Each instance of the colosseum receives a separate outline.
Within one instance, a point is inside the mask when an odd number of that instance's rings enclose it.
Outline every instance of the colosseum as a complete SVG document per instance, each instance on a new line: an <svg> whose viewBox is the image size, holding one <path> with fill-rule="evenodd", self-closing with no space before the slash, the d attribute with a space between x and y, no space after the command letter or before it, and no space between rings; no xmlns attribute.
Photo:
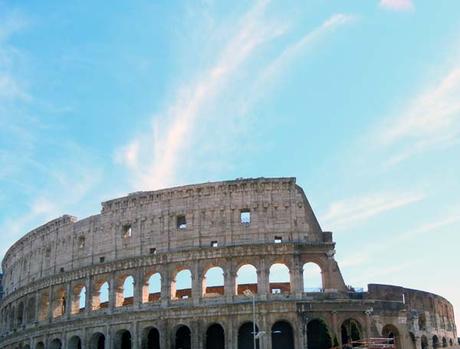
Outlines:
<svg viewBox="0 0 460 349"><path fill-rule="evenodd" d="M396 349L428 349L456 345L457 337L452 305L443 297L430 293L391 285L370 284L365 291L346 286L335 257L335 245L331 233L322 230L303 191L294 178L257 178L199 184L155 191L139 192L102 203L101 213L81 220L67 215L49 222L29 232L9 249L2 262L4 295L1 305L1 349L219 349L224 348L301 349L351 348L356 341L372 338L389 338ZM319 286L309 280L321 280Z"/></svg>

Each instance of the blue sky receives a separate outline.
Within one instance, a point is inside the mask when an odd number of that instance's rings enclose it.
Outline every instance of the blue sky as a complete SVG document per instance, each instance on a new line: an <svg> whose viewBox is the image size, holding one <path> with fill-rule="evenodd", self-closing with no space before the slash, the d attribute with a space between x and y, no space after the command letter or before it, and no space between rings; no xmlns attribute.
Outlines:
<svg viewBox="0 0 460 349"><path fill-rule="evenodd" d="M82 218L100 211L100 202L132 191L153 189L182 184L243 177L295 176L305 191L324 230L332 230L337 244L337 259L347 283L361 288L372 282L396 284L440 293L454 303L460 320L460 286L458 253L460 220L460 5L457 0L432 1L386 0L348 1L180 1L156 2L152 1L70 2L42 1L0 1L0 227L1 231L0 254L27 231L66 212Z"/></svg>

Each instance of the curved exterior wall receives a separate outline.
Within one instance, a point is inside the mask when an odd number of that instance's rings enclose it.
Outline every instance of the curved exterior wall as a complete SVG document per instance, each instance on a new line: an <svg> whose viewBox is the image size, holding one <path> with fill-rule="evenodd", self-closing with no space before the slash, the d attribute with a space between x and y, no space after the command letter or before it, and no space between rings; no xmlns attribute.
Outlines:
<svg viewBox="0 0 460 349"><path fill-rule="evenodd" d="M257 305L256 324L264 333L259 346L264 349L277 348L276 335L287 331L274 331L281 322L292 329L294 348L314 348L311 325L319 319L327 328L332 344L339 345L343 342L343 322L350 319L358 325L360 338L395 334L399 348L430 348L456 342L456 332L452 306L444 298L429 293L392 286L370 285L367 293L356 292L346 286L334 257L335 247L331 233L322 231L304 194L293 178L265 179L261 178L194 185L151 192L139 192L103 203L101 214L79 220L70 216L64 216L31 231L9 249L2 263L4 295L0 310L1 319L1 348L86 348L125 349L128 343L125 336L129 332L132 349L152 347L147 331L155 327L161 349L181 346L176 335L181 326L187 326L190 336L191 348L206 348L210 346L209 326L220 324L226 348L242 348L238 332L242 325L253 320L252 298L241 294L244 288L252 289ZM303 265L310 262L321 268L322 288L317 292L304 292ZM251 263L257 270L257 285L237 285L236 279L238 268ZM274 284L269 282L270 266L279 262L288 267L290 282ZM214 289L207 288L205 274L212 267L222 267L225 284ZM176 273L186 269L192 273L191 289L176 292ZM148 295L148 278L157 273L161 276L161 291ZM134 279L134 293L132 297L123 298L123 285L128 275ZM109 300L101 303L99 287L106 282L109 286ZM84 307L80 309L80 294L83 287L86 291ZM241 212L250 214L250 222L241 222Z"/></svg>

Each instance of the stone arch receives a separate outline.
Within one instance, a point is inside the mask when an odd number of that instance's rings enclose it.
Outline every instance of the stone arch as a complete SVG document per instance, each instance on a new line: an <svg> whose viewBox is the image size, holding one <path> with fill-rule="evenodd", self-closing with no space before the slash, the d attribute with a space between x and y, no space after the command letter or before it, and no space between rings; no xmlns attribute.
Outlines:
<svg viewBox="0 0 460 349"><path fill-rule="evenodd" d="M53 318L57 318L62 316L65 314L67 305L67 297L65 289L63 286L59 286L54 290L53 294L52 311L52 316Z"/></svg>
<svg viewBox="0 0 460 349"><path fill-rule="evenodd" d="M160 300L161 296L162 278L160 272L154 272L147 274L143 287L142 294L143 292L143 303L152 302L156 302Z"/></svg>
<svg viewBox="0 0 460 349"><path fill-rule="evenodd" d="M117 285L115 289L115 306L118 307L133 305L134 297L134 292L135 280L133 276L129 274L123 274L117 278Z"/></svg>
<svg viewBox="0 0 460 349"><path fill-rule="evenodd" d="M73 336L69 339L67 349L81 349L82 347L82 342L80 337L75 335L76 336Z"/></svg>
<svg viewBox="0 0 460 349"><path fill-rule="evenodd" d="M45 349L45 347L44 343L40 341L41 342L37 342L36 346L35 344L35 349Z"/></svg>
<svg viewBox="0 0 460 349"><path fill-rule="evenodd" d="M321 267L317 262L308 262L304 263L302 268L303 282L303 292L322 292L324 289L324 275Z"/></svg>
<svg viewBox="0 0 460 349"><path fill-rule="evenodd" d="M426 329L426 316L424 312L421 312L418 316L418 326L420 331L425 331Z"/></svg>
<svg viewBox="0 0 460 349"><path fill-rule="evenodd" d="M10 307L9 314L9 326L10 330L14 329L15 327L15 307L14 305Z"/></svg>
<svg viewBox="0 0 460 349"><path fill-rule="evenodd" d="M206 349L225 349L225 333L224 329L220 324L216 323L210 325L207 329L206 334Z"/></svg>
<svg viewBox="0 0 460 349"><path fill-rule="evenodd" d="M104 278L94 281L94 289L93 294L91 298L91 310L96 310L108 308L109 304L110 296L110 286L108 280Z"/></svg>
<svg viewBox="0 0 460 349"><path fill-rule="evenodd" d="M307 325L307 341L309 349L328 349L332 347L332 341L329 329L325 322L322 320L317 318L309 321Z"/></svg>
<svg viewBox="0 0 460 349"><path fill-rule="evenodd" d="M36 299L34 295L27 300L26 317L26 322L29 323L33 323L35 320L35 311Z"/></svg>
<svg viewBox="0 0 460 349"><path fill-rule="evenodd" d="M16 318L16 324L18 327L23 325L24 321L24 303L22 300L18 305L17 309Z"/></svg>
<svg viewBox="0 0 460 349"><path fill-rule="evenodd" d="M451 337L449 340L449 346L453 346L453 341Z"/></svg>
<svg viewBox="0 0 460 349"><path fill-rule="evenodd" d="M432 348L434 349L439 348L440 345L438 336L437 335L433 335L432 340Z"/></svg>
<svg viewBox="0 0 460 349"><path fill-rule="evenodd" d="M411 343L411 347L412 349L416 349L417 347L416 338L414 333L413 332L409 332L409 335Z"/></svg>
<svg viewBox="0 0 460 349"><path fill-rule="evenodd" d="M132 347L132 337L130 331L125 329L123 329L116 332L114 339L114 349L131 349Z"/></svg>
<svg viewBox="0 0 460 349"><path fill-rule="evenodd" d="M217 266L213 266L208 268L204 274L202 281L202 292L204 297L209 297L224 296L224 282L225 284L224 275L224 271L221 267Z"/></svg>
<svg viewBox="0 0 460 349"><path fill-rule="evenodd" d="M175 275L171 283L171 295L172 299L188 299L192 297L192 281L193 275L190 269L179 269Z"/></svg>
<svg viewBox="0 0 460 349"><path fill-rule="evenodd" d="M428 349L429 345L427 337L424 335L422 335L421 338L421 349Z"/></svg>
<svg viewBox="0 0 460 349"><path fill-rule="evenodd" d="M56 338L52 340L49 345L49 349L61 349L62 347L62 343L60 339L58 338Z"/></svg>
<svg viewBox="0 0 460 349"><path fill-rule="evenodd" d="M239 327L238 332L238 349L253 349L254 347L254 331L256 335L257 333L258 335L259 330L257 325L250 321L244 323ZM256 339L256 349L259 349L259 339Z"/></svg>
<svg viewBox="0 0 460 349"><path fill-rule="evenodd" d="M353 346L357 346L357 343L353 343L363 338L362 332L362 328L360 324L357 320L351 318L343 321L340 330L341 328L341 344L343 345L348 344L352 344Z"/></svg>
<svg viewBox="0 0 460 349"><path fill-rule="evenodd" d="M160 334L159 330L155 327L148 327L143 330L142 341L142 349L160 349Z"/></svg>
<svg viewBox="0 0 460 349"><path fill-rule="evenodd" d="M391 339L394 344L396 349L400 349L401 347L401 340L399 331L394 325L388 324L383 327L382 332L382 336Z"/></svg>
<svg viewBox="0 0 460 349"><path fill-rule="evenodd" d="M235 283L236 287L236 294L238 295L242 294L246 290L250 290L253 294L257 294L258 290L258 279L257 270L255 266L251 264L245 264L240 266L238 270L237 270Z"/></svg>
<svg viewBox="0 0 460 349"><path fill-rule="evenodd" d="M291 291L290 275L290 271L286 264L282 263L275 263L270 266L269 272L269 291L271 294L278 293L290 293Z"/></svg>
<svg viewBox="0 0 460 349"><path fill-rule="evenodd" d="M448 345L447 344L447 340L444 336L442 339L442 345L443 347L447 347Z"/></svg>
<svg viewBox="0 0 460 349"><path fill-rule="evenodd" d="M295 349L293 328L289 322L285 320L281 320L274 323L271 329L272 349Z"/></svg>
<svg viewBox="0 0 460 349"><path fill-rule="evenodd" d="M71 310L71 314L75 315L80 313L84 311L86 304L86 288L84 284L79 284L74 287L72 291Z"/></svg>
<svg viewBox="0 0 460 349"><path fill-rule="evenodd" d="M99 332L95 332L97 333L93 333L89 341L89 349L105 349L105 335Z"/></svg>
<svg viewBox="0 0 460 349"><path fill-rule="evenodd" d="M174 334L174 348L177 349L191 349L191 331L189 327L185 325L181 325L179 326L178 326Z"/></svg>
<svg viewBox="0 0 460 349"><path fill-rule="evenodd" d="M24 344L22 347L22 349L31 349L31 346L27 343L28 344Z"/></svg>

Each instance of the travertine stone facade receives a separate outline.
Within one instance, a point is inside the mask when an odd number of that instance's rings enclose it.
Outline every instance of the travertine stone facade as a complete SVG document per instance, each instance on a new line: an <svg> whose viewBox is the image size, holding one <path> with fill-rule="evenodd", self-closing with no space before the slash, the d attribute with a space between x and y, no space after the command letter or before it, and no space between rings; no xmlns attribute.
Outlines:
<svg viewBox="0 0 460 349"><path fill-rule="evenodd" d="M252 348L253 297L242 294L245 289L251 290L256 304L256 332L261 331L257 344L261 349L294 348L324 349L328 346L342 345L349 339L383 336L394 336L399 349L421 349L452 345L457 339L452 307L448 301L437 295L393 286L369 285L368 292L358 292L346 286L334 257L335 247L331 233L322 231L302 189L296 184L294 178L258 178L193 185L150 192L139 192L103 203L101 213L81 220L66 215L30 232L11 247L2 262L4 295L0 308L1 336L0 348L69 349L208 348ZM314 292L306 292L304 285L304 266L311 262L320 267L322 287ZM237 276L241 266L250 264L257 270L257 283L237 284ZM289 282L270 283L270 268L275 264L283 264L289 271ZM206 273L213 267L220 267L223 273L223 285L214 287L206 287ZM176 276L185 269L191 274L191 288L176 290ZM154 292L149 291L150 278L157 275L160 280L160 288ZM130 276L134 282L132 295L126 297L124 286ZM108 285L108 298L102 299L104 285Z"/></svg>

